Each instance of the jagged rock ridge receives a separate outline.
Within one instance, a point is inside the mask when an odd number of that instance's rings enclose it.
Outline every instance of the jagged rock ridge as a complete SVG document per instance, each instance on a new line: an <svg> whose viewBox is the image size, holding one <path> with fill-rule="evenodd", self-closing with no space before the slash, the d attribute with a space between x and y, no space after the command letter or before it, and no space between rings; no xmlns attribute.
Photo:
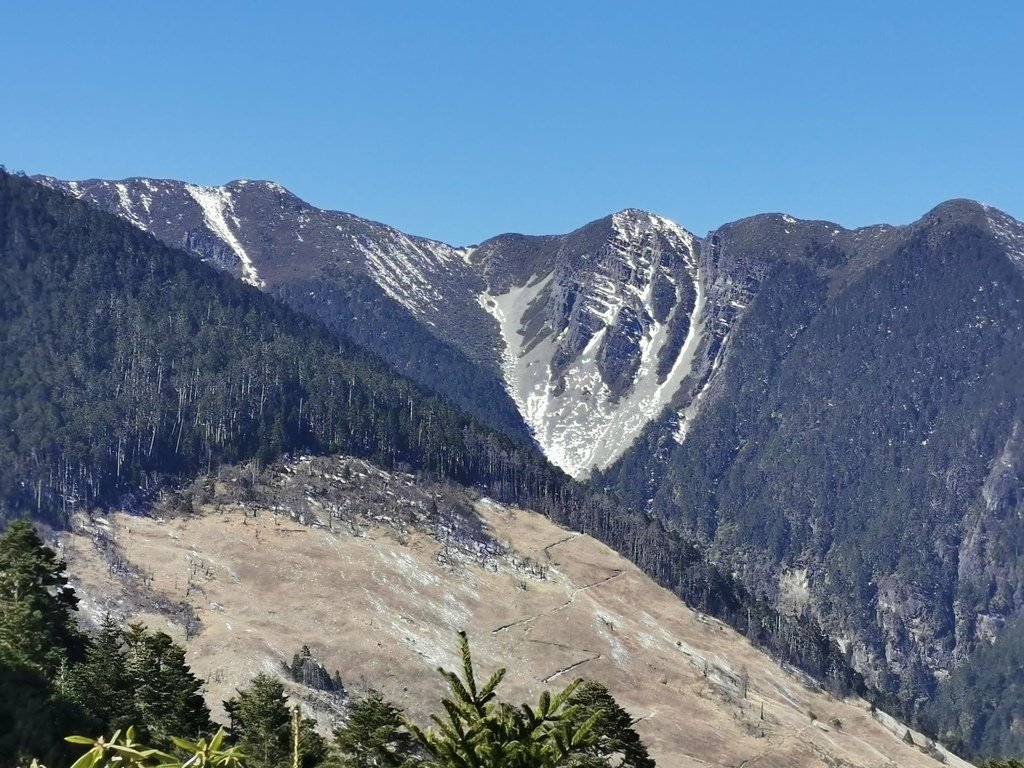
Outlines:
<svg viewBox="0 0 1024 768"><path fill-rule="evenodd" d="M633 209L598 220L568 235L547 237L499 236L477 247L455 248L347 214L313 208L272 182L237 181L219 188L147 179L70 182L42 179L122 217L171 245L183 248L255 286L272 291L296 307L331 322L426 385L518 437L532 436L552 461L578 478L610 465L667 406L695 408L694 397L710 373L735 313L708 301L708 289L719 276L701 264L703 242L668 219ZM472 372L464 381L448 375L453 369ZM419 344L401 339L403 333L415 335Z"/></svg>

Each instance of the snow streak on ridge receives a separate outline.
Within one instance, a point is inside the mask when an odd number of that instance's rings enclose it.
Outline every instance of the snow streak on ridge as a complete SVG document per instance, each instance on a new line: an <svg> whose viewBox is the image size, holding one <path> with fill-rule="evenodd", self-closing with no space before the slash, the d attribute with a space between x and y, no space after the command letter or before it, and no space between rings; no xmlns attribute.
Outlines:
<svg viewBox="0 0 1024 768"><path fill-rule="evenodd" d="M432 326L436 324L431 317L444 308L446 297L443 292L445 280L439 279L444 275L449 279L455 274L470 270L463 252L443 243L411 237L391 227L377 224L372 238L349 235L352 243L365 257L367 271L377 284L393 299Z"/></svg>
<svg viewBox="0 0 1024 768"><path fill-rule="evenodd" d="M991 206L984 205L986 217L994 235L1006 247L1008 257L1019 268L1024 269L1024 225L1009 215Z"/></svg>
<svg viewBox="0 0 1024 768"><path fill-rule="evenodd" d="M263 288L265 284L258 274L253 262L228 224L229 214L237 228L240 222L234 215L233 201L230 193L225 187L205 187L197 185L187 184L185 188L202 210L207 225L213 233L229 246L238 258L242 269L242 280L258 288Z"/></svg>
<svg viewBox="0 0 1024 768"><path fill-rule="evenodd" d="M552 272L497 296L486 292L478 295L478 303L498 322L503 340L502 371L510 393L548 458L573 476L584 478L595 468L605 469L624 453L644 429L670 403L691 369L703 335L702 321L706 299L693 253L693 237L676 224L657 216L630 210L612 216L612 236L590 275L585 307L601 324L584 349L553 382L553 362L560 336L548 335L529 346L524 337L524 315L545 297L556 275ZM671 325L682 308L683 286L676 286L677 306L665 321L649 320L639 341L639 367L628 390L616 400L604 381L599 365L600 349L624 307L641 307L652 317L653 282L661 253L641 246L651 242L651 234L658 234L674 251L691 255L686 264L696 294L687 336L666 377L660 383L657 370L660 353L669 341ZM614 273L623 271L632 276L625 282L613 279Z"/></svg>

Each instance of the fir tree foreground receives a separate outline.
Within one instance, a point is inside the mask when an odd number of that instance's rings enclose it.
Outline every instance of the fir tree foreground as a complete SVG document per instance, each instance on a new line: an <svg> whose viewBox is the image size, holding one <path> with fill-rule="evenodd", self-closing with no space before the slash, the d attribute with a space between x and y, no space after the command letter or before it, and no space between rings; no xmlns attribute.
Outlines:
<svg viewBox="0 0 1024 768"><path fill-rule="evenodd" d="M289 719L281 682L261 673L247 690L226 704L234 723L229 735L222 728L211 738L193 742L171 736L174 755L137 742L134 726L105 740L72 735L67 742L91 747L71 768L299 768L371 768L655 768L627 715L601 684L577 679L556 695L544 692L535 706L499 702L496 691L507 670L499 669L480 686L476 678L466 634L458 635L462 664L460 673L439 669L449 686L451 696L442 700L443 713L430 716L435 726L422 730L405 719L398 708L374 693L354 705L347 725L336 730L332 755L312 728L312 720L301 721L296 708ZM231 735L235 737L236 747L225 746Z"/></svg>
<svg viewBox="0 0 1024 768"><path fill-rule="evenodd" d="M575 680L554 696L545 690L535 707L525 704L516 706L498 701L496 690L506 673L504 668L497 670L479 687L474 670L467 636L463 631L458 635L462 664L461 674L439 668L449 687L451 696L442 700L445 715L431 715L434 727L424 731L411 724L410 728L428 756L423 765L429 768L558 768L565 766L654 768L630 721L623 722L610 716L605 706L587 707L598 702L587 690L582 679ZM620 750L620 745L639 745L628 754ZM614 706L614 701L605 689L604 694Z"/></svg>

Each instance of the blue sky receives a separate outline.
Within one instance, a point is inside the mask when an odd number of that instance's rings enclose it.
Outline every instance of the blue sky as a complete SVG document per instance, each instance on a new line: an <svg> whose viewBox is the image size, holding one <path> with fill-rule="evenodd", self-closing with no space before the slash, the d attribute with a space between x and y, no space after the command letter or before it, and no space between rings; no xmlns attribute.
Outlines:
<svg viewBox="0 0 1024 768"><path fill-rule="evenodd" d="M154 176L217 184L241 177L275 179L309 202L385 221L410 232L464 245L503 231L562 232L626 206L664 213L699 234L732 219L770 210L848 225L908 222L945 198L974 197L1024 217L1024 3L1016 2L660 2L256 2L136 2L2 3L0 49L0 160L7 168L68 178Z"/></svg>

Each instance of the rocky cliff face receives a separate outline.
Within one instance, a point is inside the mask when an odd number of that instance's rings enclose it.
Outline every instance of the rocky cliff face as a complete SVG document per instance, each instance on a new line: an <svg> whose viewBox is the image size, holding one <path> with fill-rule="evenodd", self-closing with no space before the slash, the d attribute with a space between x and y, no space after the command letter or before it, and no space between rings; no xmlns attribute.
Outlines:
<svg viewBox="0 0 1024 768"><path fill-rule="evenodd" d="M502 237L482 244L470 257L488 279L487 290L479 296L480 304L498 323L503 338L503 376L520 410L549 459L578 477L611 464L632 442L636 435L672 401L695 366L706 322L704 292L698 262L699 240L667 219L630 209L593 223L566 236L547 238Z"/></svg>
<svg viewBox="0 0 1024 768"><path fill-rule="evenodd" d="M668 405L695 415L699 390L706 385L749 283L746 274L727 274L714 250L668 219L636 210L625 210L563 236L535 237L503 235L475 247L458 248L421 238L349 214L316 209L271 182L237 181L219 188L145 179L72 182L42 180L114 213L169 244L183 248L255 286L276 293L297 308L330 322L422 383L516 437L535 440L553 462L578 478L609 466Z"/></svg>

